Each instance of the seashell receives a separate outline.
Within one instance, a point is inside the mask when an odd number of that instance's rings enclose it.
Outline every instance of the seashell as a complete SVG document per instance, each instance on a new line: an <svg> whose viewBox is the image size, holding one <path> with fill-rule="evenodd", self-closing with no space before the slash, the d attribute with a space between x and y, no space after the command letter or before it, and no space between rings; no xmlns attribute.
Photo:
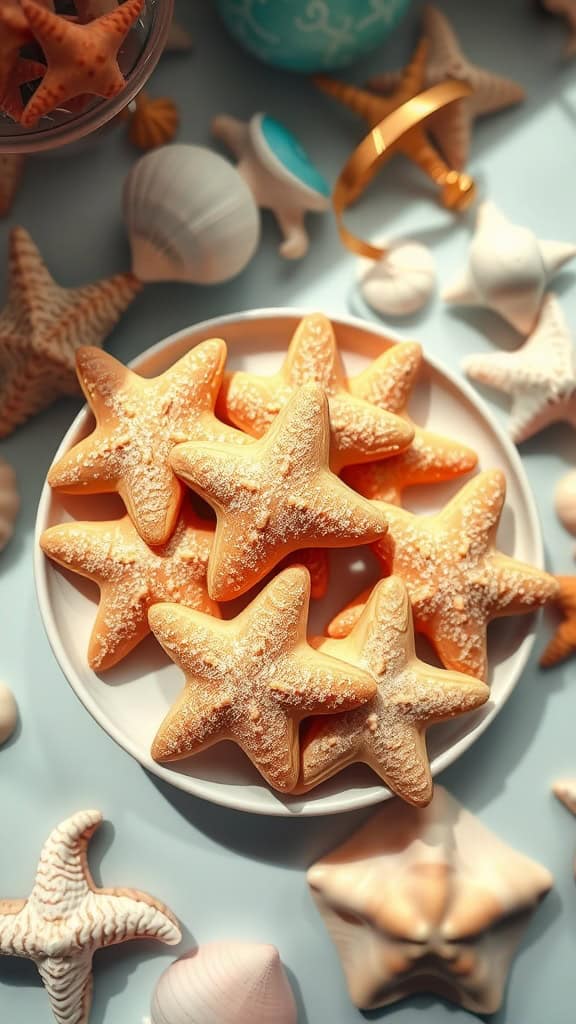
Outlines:
<svg viewBox="0 0 576 1024"><path fill-rule="evenodd" d="M176 961L161 976L154 992L150 1024L296 1024L297 1014L295 1000L277 951L274 946L237 942L208 943Z"/></svg>
<svg viewBox="0 0 576 1024"><path fill-rule="evenodd" d="M438 785L432 802L424 809L411 807L396 799L389 802L343 843L308 870L308 882L316 904L339 953L352 1000L358 1008L369 1009L394 1003L417 992L429 992L450 1000L477 1014L494 1013L501 1005L511 963L534 910L554 883L549 870L505 844Z"/></svg>
<svg viewBox="0 0 576 1024"><path fill-rule="evenodd" d="M142 91L136 98L134 105L134 111L131 117L128 132L129 141L137 148L144 151L150 150L165 145L173 140L177 134L180 122L179 110L175 102L169 98L152 98Z"/></svg>
<svg viewBox="0 0 576 1024"><path fill-rule="evenodd" d="M0 746L6 742L11 737L14 732L18 718L18 712L15 699L10 689L4 684L0 682Z"/></svg>
<svg viewBox="0 0 576 1024"><path fill-rule="evenodd" d="M572 470L561 478L556 487L555 492L555 510L560 521L567 531L576 536L576 470Z"/></svg>
<svg viewBox="0 0 576 1024"><path fill-rule="evenodd" d="M304 216L307 211L324 212L330 208L330 190L328 184L315 167L297 139L284 125L266 114L258 113L245 123L227 115L220 115L212 121L212 133L229 148L238 161L238 170L248 183L258 206L271 210L276 218L284 239L279 248L280 255L288 259L298 259L305 255L310 241L304 223Z"/></svg>
<svg viewBox="0 0 576 1024"><path fill-rule="evenodd" d="M364 258L358 260L357 276L360 293L368 305L376 312L384 316L400 317L409 315L421 309L430 299L436 284L435 263L429 248L421 243L409 241L405 242L400 240L388 244L384 238L375 238L372 243L388 251L377 261Z"/></svg>
<svg viewBox="0 0 576 1024"><path fill-rule="evenodd" d="M124 216L131 243L133 272L142 282L170 281L203 284L218 283L234 277L247 265L257 248L260 232L260 217L253 196L240 174L221 156L203 147L179 144L160 148L137 161L126 181L124 191Z"/></svg>
<svg viewBox="0 0 576 1024"><path fill-rule="evenodd" d="M470 246L467 267L449 285L442 294L446 302L459 306L477 306L489 308L498 313L522 335L527 336L535 328L548 281L563 266L576 255L576 244L539 240L530 229L511 223L492 202L486 201L479 207L475 234Z"/></svg>
<svg viewBox="0 0 576 1024"><path fill-rule="evenodd" d="M11 466L4 461L0 459L0 551L5 547L12 535L15 521L19 510L20 504L15 473Z"/></svg>

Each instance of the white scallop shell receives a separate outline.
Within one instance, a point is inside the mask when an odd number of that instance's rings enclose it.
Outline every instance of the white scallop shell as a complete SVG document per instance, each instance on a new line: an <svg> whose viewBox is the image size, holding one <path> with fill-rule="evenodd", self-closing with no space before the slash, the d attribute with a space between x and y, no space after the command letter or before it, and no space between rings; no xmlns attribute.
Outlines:
<svg viewBox="0 0 576 1024"><path fill-rule="evenodd" d="M0 745L4 744L12 735L15 729L18 717L17 705L14 696L7 686L0 682Z"/></svg>
<svg viewBox="0 0 576 1024"><path fill-rule="evenodd" d="M160 978L153 997L150 1024L273 1024L297 1024L297 1013L294 997L276 949L272 946L237 942L207 944L174 962Z"/></svg>
<svg viewBox="0 0 576 1024"><path fill-rule="evenodd" d="M576 470L572 470L562 477L558 483L555 490L555 507L558 518L567 531L576 536Z"/></svg>
<svg viewBox="0 0 576 1024"><path fill-rule="evenodd" d="M124 191L124 216L131 243L133 273L143 282L169 281L208 284L228 280L240 272L252 258L258 244L260 232L260 215L251 191L237 170L221 156L203 147L179 144L159 148L137 161L126 181Z"/></svg>
<svg viewBox="0 0 576 1024"><path fill-rule="evenodd" d="M421 243L400 240L389 243L384 239L378 237L372 241L376 246L389 248L386 254L377 261L363 258L358 261L358 287L366 303L376 312L384 316L407 316L422 308L430 300L436 285L436 276L434 260L429 249Z"/></svg>
<svg viewBox="0 0 576 1024"><path fill-rule="evenodd" d="M3 549L12 535L15 521L18 513L20 504L15 475L14 471L10 465L0 459L0 551Z"/></svg>

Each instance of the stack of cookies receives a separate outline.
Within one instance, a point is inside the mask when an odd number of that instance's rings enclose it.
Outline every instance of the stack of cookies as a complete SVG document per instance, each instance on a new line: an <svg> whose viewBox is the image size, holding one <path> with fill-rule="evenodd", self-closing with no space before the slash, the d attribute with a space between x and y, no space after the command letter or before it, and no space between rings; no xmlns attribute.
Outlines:
<svg viewBox="0 0 576 1024"><path fill-rule="evenodd" d="M100 587L100 603L88 650L89 666L101 673L125 658L150 631L185 675L184 689L157 732L151 754L159 763L184 759L225 739L236 742L271 786L282 793L306 792L352 763L367 763L389 788L411 804L425 806L432 797L432 783L425 738L428 727L479 707L488 699L486 625L496 617L531 612L556 595L557 583L550 575L496 551L495 538L505 497L505 478L498 469L475 475L437 516L417 516L400 507L405 487L452 479L474 470L478 458L468 447L414 426L405 412L423 355L415 343L394 344L357 378L346 378L331 323L319 314L302 319L279 373L267 378L243 372L225 373L226 344L216 339L201 342L160 377L145 379L96 348L80 349L77 362L79 380L96 420L95 430L54 464L47 479L55 490L72 494L118 493L127 513L114 522L70 522L47 529L40 540L44 552L60 565L93 581ZM307 637L309 596L323 597L331 586L327 548L373 545L383 578L331 621L325 637ZM415 656L414 629L426 636L444 668L430 666ZM243 609L233 618L226 603L243 597Z"/></svg>

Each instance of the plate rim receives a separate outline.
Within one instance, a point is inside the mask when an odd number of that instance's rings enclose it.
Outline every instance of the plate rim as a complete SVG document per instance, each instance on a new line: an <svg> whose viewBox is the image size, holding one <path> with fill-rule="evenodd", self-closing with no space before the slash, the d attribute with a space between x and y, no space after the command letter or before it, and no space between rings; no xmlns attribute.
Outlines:
<svg viewBox="0 0 576 1024"><path fill-rule="evenodd" d="M276 800L264 806L258 796L240 790L238 794L207 792L215 783L179 773L153 761L148 755L144 760L133 744L103 713L97 702L87 691L71 662L57 626L49 595L49 573L56 570L41 550L39 539L46 526L52 491L45 478L38 505L34 531L34 577L36 594L43 626L58 666L75 695L101 729L146 771L187 794L236 811L274 817L318 817L368 808L394 796L386 786L377 784L346 798L346 791L330 795L324 802L306 801L306 794L293 805L285 802L281 794L268 790ZM544 542L534 495L518 450L479 393L458 373L428 354L422 345L424 363L464 396L485 421L489 422L514 470L521 490L536 557L531 564L544 569ZM217 325L219 335L227 324L264 319L292 319L297 321L317 310L299 306L256 308L209 318L175 332L139 353L127 365L134 370L192 333L209 332ZM480 718L473 731L463 736L435 758L433 778L445 770L477 742L505 705L523 675L535 642L536 633L535 622L522 640L519 663L512 673L498 704L488 702L488 713ZM338 330L338 325L357 328L393 343L410 340L380 324L353 315L324 313ZM53 456L52 463L68 448L68 439L90 412L86 402L70 423Z"/></svg>

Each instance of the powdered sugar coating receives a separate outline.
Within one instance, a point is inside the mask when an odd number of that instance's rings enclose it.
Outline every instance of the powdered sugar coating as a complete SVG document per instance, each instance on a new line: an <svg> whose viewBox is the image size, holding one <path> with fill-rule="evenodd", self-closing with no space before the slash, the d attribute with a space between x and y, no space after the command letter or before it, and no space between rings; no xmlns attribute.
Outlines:
<svg viewBox="0 0 576 1024"><path fill-rule="evenodd" d="M175 445L189 440L226 441L236 444L250 444L250 438L217 420L213 411L226 357L226 345L221 339L211 339L198 345L157 378L146 379L133 372L109 355L93 348L84 348L78 354L78 376L97 423L95 430L63 456L49 471L48 482L53 488L70 493L119 493L136 528L144 541L152 546L165 544L176 526L184 490L169 465L169 455Z"/></svg>
<svg viewBox="0 0 576 1024"><path fill-rule="evenodd" d="M298 722L307 715L347 710L375 696L375 685L369 675L312 649L305 641L310 590L309 573L300 566L280 572L239 616L229 621L220 621L174 604L154 606L149 612L150 627L165 650L186 675L186 687L160 728L152 746L152 755L156 761L172 761L185 757L229 738L241 747L271 786L286 793L295 787L299 770Z"/></svg>
<svg viewBox="0 0 576 1024"><path fill-rule="evenodd" d="M329 435L328 404L322 387L309 383L296 391L264 437L243 448L221 445L186 444L175 449L171 456L171 464L176 473L216 509L217 530L208 570L208 591L215 600L228 600L247 591L260 580L287 554L304 546L341 547L357 545L374 540L387 531L384 511L356 494L328 469Z"/></svg>
<svg viewBox="0 0 576 1024"><path fill-rule="evenodd" d="M324 653L365 669L376 682L379 691L370 702L358 709L324 719L313 720L306 724L302 739L302 764L300 788L306 791L329 778L350 764L360 762L368 764L396 794L413 805L424 806L432 799L433 786L426 749L425 732L430 725L447 720L484 704L490 692L483 683L468 676L435 668L420 661L415 654L412 615L406 586L399 577L394 576L377 584L356 624L346 639L320 639L315 646Z"/></svg>
<svg viewBox="0 0 576 1024"><path fill-rule="evenodd" d="M428 637L445 667L473 675L481 679L487 679L486 626L494 618L533 611L556 596L559 584L549 574L500 553L495 548L496 533L505 497L506 486L504 474L498 470L484 472L464 486L439 514L431 516L417 516L393 506L386 506L390 535L374 546L386 572L400 575L405 581L409 591L416 629ZM341 635L361 612L363 604L354 602L355 608L335 618L327 629L331 636Z"/></svg>
<svg viewBox="0 0 576 1024"><path fill-rule="evenodd" d="M210 525L197 517L189 506L185 505L175 531L166 545L151 550L140 538L128 516L116 521L85 523L67 523L51 527L42 534L40 544L45 553L60 565L97 583L100 589L100 603L88 650L88 664L95 670L102 671L115 665L126 656L149 634L148 609L157 602L174 601L211 615L220 616L217 604L209 598L206 586L206 573L214 532Z"/></svg>

